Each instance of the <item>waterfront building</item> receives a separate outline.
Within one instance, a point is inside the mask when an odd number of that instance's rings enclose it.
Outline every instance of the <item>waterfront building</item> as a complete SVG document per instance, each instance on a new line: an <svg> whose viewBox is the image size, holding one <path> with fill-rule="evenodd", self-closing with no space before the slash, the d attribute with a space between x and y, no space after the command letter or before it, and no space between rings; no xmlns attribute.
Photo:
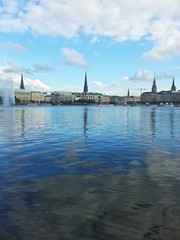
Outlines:
<svg viewBox="0 0 180 240"><path fill-rule="evenodd" d="M157 93L149 92L145 92L141 94L140 99L141 103L147 103L156 104Z"/></svg>
<svg viewBox="0 0 180 240"><path fill-rule="evenodd" d="M45 98L45 93L38 91L30 91L30 102L40 103L44 102Z"/></svg>
<svg viewBox="0 0 180 240"><path fill-rule="evenodd" d="M23 75L22 73L21 75L20 88L19 89L15 89L14 92L15 97L16 101L16 102L20 103L24 103L28 104L33 103L40 103L44 102L44 96L47 94L39 91L34 91L26 90L25 87Z"/></svg>
<svg viewBox="0 0 180 240"><path fill-rule="evenodd" d="M57 91L55 91L51 93L51 102L54 104L60 104L59 92Z"/></svg>
<svg viewBox="0 0 180 240"><path fill-rule="evenodd" d="M154 78L152 89L152 91L150 92L145 92L141 94L141 102L144 103L156 104L165 103L180 103L180 92L178 91L176 91L176 89L174 81L174 77L173 76L173 81L172 83L171 90L169 90L157 92L156 82Z"/></svg>
<svg viewBox="0 0 180 240"><path fill-rule="evenodd" d="M38 91L31 91L20 89L16 89L14 90L16 101L18 101L20 103L27 103L25 104L34 103L40 103L44 102L44 99L45 93Z"/></svg>
<svg viewBox="0 0 180 240"><path fill-rule="evenodd" d="M130 96L126 96L121 98L121 103L122 101L123 105L135 105L140 103L140 96L134 96L128 97Z"/></svg>
<svg viewBox="0 0 180 240"><path fill-rule="evenodd" d="M138 96L120 96L122 97L118 96L110 96L110 102L111 104L120 105L135 105L140 103L140 97Z"/></svg>
<svg viewBox="0 0 180 240"><path fill-rule="evenodd" d="M105 105L110 103L110 96L108 95L102 95L101 100L101 104L105 104Z"/></svg>
<svg viewBox="0 0 180 240"><path fill-rule="evenodd" d="M51 100L53 104L71 104L75 102L76 100L76 95L69 91L54 91L56 92L52 92L51 95Z"/></svg>
<svg viewBox="0 0 180 240"><path fill-rule="evenodd" d="M16 100L17 102L17 99L19 103L29 103L31 99L30 91L22 89L15 89L14 92Z"/></svg>
<svg viewBox="0 0 180 240"><path fill-rule="evenodd" d="M179 90L178 92L173 91L173 92L169 90L170 91L164 91L158 92L156 100L157 103L180 103L180 94Z"/></svg>
<svg viewBox="0 0 180 240"><path fill-rule="evenodd" d="M94 103L101 104L102 102L102 98L103 100L102 96L104 96L100 93L96 92L88 92L87 74L88 73L85 73L85 77L84 84L83 92L81 96L81 102L84 103L82 102L87 103Z"/></svg>
<svg viewBox="0 0 180 240"><path fill-rule="evenodd" d="M104 96L100 93L96 92L90 92L86 95L84 95L83 94L82 99L87 101L88 102L101 104L102 102L102 96Z"/></svg>
<svg viewBox="0 0 180 240"><path fill-rule="evenodd" d="M117 95L112 95L114 96L110 96L110 104L116 104L114 105L121 104L121 97Z"/></svg>
<svg viewBox="0 0 180 240"><path fill-rule="evenodd" d="M46 103L51 103L51 94L47 94L47 92L44 97L45 104Z"/></svg>

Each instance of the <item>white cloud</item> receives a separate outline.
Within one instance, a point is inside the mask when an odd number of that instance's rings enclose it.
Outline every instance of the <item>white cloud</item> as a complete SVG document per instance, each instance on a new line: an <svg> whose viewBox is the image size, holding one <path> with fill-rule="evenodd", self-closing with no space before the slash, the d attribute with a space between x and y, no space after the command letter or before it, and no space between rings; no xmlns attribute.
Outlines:
<svg viewBox="0 0 180 240"><path fill-rule="evenodd" d="M110 88L112 88L116 90L116 89L120 89L121 87L130 83L130 80L128 76L125 76L120 79L111 84Z"/></svg>
<svg viewBox="0 0 180 240"><path fill-rule="evenodd" d="M163 74L163 78L169 79L173 79L174 75L174 72L172 71L168 71L164 73Z"/></svg>
<svg viewBox="0 0 180 240"><path fill-rule="evenodd" d="M6 87L7 83L9 87L10 80L14 81L13 82L13 86L14 88L18 88L20 87L20 83L21 79L20 75L12 73L10 74L8 74L4 72L0 69L0 87ZM24 77L24 81L25 87L27 90L47 91L51 90L50 87L43 83L41 80L37 79L33 79Z"/></svg>
<svg viewBox="0 0 180 240"><path fill-rule="evenodd" d="M25 49L21 44L17 43L8 42L2 45L4 46L4 47L14 51L21 52L25 51Z"/></svg>
<svg viewBox="0 0 180 240"><path fill-rule="evenodd" d="M20 75L23 73L28 74L32 72L28 69L22 66L21 65L11 61L12 60L6 60L5 66L0 66L0 86L3 87L4 87L7 83L9 87L10 79L12 79L15 89L20 87ZM37 79L28 78L24 77L25 88L29 90L50 91L50 87L45 84L41 80Z"/></svg>
<svg viewBox="0 0 180 240"><path fill-rule="evenodd" d="M0 9L0 13L2 14L3 13L10 14L14 14L18 12L19 8L19 2L16 0L10 0L12 1L6 0L1 0L1 5L2 5Z"/></svg>
<svg viewBox="0 0 180 240"><path fill-rule="evenodd" d="M27 78L28 79L24 79L24 82L26 89L33 90L48 91L49 91L52 89L41 81L42 80L37 79L33 79Z"/></svg>
<svg viewBox="0 0 180 240"><path fill-rule="evenodd" d="M50 91L51 89L50 87L45 84L41 80L37 79L28 78L24 77L24 83L26 90L37 91ZM15 88L19 88L20 86L21 76L17 74L7 74L0 71L0 80L1 78L0 87L2 84L2 79L4 83L9 83L9 79L12 79L14 87Z"/></svg>
<svg viewBox="0 0 180 240"><path fill-rule="evenodd" d="M87 62L85 61L84 56L75 50L73 49L65 48L61 48L61 52L62 52L65 58L65 59L64 63L68 65L73 65L83 68L87 68L88 66Z"/></svg>
<svg viewBox="0 0 180 240"><path fill-rule="evenodd" d="M153 81L154 77L154 73L150 71L146 70L139 70L129 79L133 80L148 81Z"/></svg>
<svg viewBox="0 0 180 240"><path fill-rule="evenodd" d="M99 41L97 40L99 40L97 36L95 36L91 39L91 43L92 45L97 42Z"/></svg>
<svg viewBox="0 0 180 240"><path fill-rule="evenodd" d="M156 22L154 22L150 28L151 35L148 40L152 40L155 44L150 51L144 53L143 57L146 58L157 61L165 61L171 59L172 56L176 56L180 55L180 30L179 28L180 22L169 20L168 21L163 20Z"/></svg>
<svg viewBox="0 0 180 240"><path fill-rule="evenodd" d="M92 89L93 91L97 91L101 92L105 94L114 95L124 95L121 93L123 93L125 89L124 89L130 82L130 80L128 76L124 76L126 77L122 77L120 80L113 82L115 83L105 83L101 81L94 81L92 85ZM122 88L123 86L123 90Z"/></svg>
<svg viewBox="0 0 180 240"><path fill-rule="evenodd" d="M6 60L5 62L5 66L0 67L1 70L6 73L17 73L21 74L22 73L29 73L27 74L31 73L31 70L27 68L26 68L21 65L10 60Z"/></svg>
<svg viewBox="0 0 180 240"><path fill-rule="evenodd" d="M46 64L38 63L34 65L34 67L35 71L40 72L53 72L56 70L54 68Z"/></svg>
<svg viewBox="0 0 180 240"><path fill-rule="evenodd" d="M106 90L108 86L106 86L108 85L104 83L99 81L93 81L92 88L94 90L102 91Z"/></svg>
<svg viewBox="0 0 180 240"><path fill-rule="evenodd" d="M69 85L65 85L64 88L64 90L68 91L77 92L82 92L82 86L77 86Z"/></svg>
<svg viewBox="0 0 180 240"><path fill-rule="evenodd" d="M2 19L0 17L0 31L3 32L8 33L23 32L27 30L28 30L27 26L25 25L21 19L19 19L12 17L6 17Z"/></svg>
<svg viewBox="0 0 180 240"><path fill-rule="evenodd" d="M36 1L32 0L24 1L24 4L20 4L18 0L7 1L3 0L0 12L0 32L21 32L29 30L34 33L51 36L62 36L68 38L76 37L81 33L91 36L91 45L102 37L107 37L119 42L130 40L137 41L143 38L145 38L153 44L152 49L145 53L143 57L154 60L165 60L169 59L173 56L180 55L180 14L179 16L180 8L179 0L145 0L131 0L127 1L121 0L106 0L102 1L98 0L80 0L76 1L72 0L61 1L57 0L46 0Z"/></svg>

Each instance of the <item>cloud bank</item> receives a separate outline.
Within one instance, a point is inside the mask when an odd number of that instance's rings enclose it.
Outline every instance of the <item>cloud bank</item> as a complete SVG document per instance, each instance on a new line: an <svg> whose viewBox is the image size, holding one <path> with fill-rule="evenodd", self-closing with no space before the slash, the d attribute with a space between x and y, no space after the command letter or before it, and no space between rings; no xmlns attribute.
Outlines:
<svg viewBox="0 0 180 240"><path fill-rule="evenodd" d="M57 0L44 0L36 1L32 0L22 1L17 0L9 1L3 0L1 4L0 15L0 32L10 33L19 32L24 32L28 31L34 34L47 35L53 37L62 36L60 37L72 38L77 37L81 34L92 37L92 44L95 44L98 37L98 41L103 37L107 37L112 39L117 42L122 42L127 40L136 41L143 39L152 42L152 48L145 52L143 56L144 58L156 61L164 61L170 59L174 56L180 55L180 14L179 16L180 8L179 0L145 0L131 0L127 1L121 0L85 0L76 1L72 0L65 0L61 1ZM80 61L80 65L86 64ZM71 60L66 62L71 64Z"/></svg>
<svg viewBox="0 0 180 240"><path fill-rule="evenodd" d="M87 68L88 66L87 62L85 60L83 55L77 51L73 49L66 48L62 48L60 49L63 54L65 58L64 64L71 65L72 65L83 68Z"/></svg>
<svg viewBox="0 0 180 240"><path fill-rule="evenodd" d="M25 48L21 45L18 43L6 42L8 43L3 44L4 47L11 50L18 52L24 52L25 50Z"/></svg>
<svg viewBox="0 0 180 240"><path fill-rule="evenodd" d="M27 69L21 65L10 60L6 60L4 66L0 66L0 87L3 88L7 85L8 86L10 79L11 79L15 88L19 88L20 86L20 74L25 73L23 74L27 74L31 73L31 70ZM50 87L45 84L40 79L26 78L26 77L24 78L25 88L28 90L46 91L50 91L51 90Z"/></svg>

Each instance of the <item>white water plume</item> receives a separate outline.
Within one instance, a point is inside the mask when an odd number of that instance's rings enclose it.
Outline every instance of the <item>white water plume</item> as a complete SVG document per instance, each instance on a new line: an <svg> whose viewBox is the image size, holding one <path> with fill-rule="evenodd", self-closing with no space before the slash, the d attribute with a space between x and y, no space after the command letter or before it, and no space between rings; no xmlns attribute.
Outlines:
<svg viewBox="0 0 180 240"><path fill-rule="evenodd" d="M11 106L15 105L14 88L14 86L13 81L11 77L9 77L6 79L4 78L3 80L1 77L0 82L0 98L2 105L8 107L6 106Z"/></svg>

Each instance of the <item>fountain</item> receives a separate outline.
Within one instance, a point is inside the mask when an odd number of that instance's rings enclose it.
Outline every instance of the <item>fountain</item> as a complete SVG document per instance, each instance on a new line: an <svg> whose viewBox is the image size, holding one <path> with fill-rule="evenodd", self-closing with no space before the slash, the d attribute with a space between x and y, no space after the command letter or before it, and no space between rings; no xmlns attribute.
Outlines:
<svg viewBox="0 0 180 240"><path fill-rule="evenodd" d="M1 77L0 82L0 97L2 105L6 107L10 106L14 106L15 104L14 87L13 81L12 78L8 77L9 78L3 79Z"/></svg>

